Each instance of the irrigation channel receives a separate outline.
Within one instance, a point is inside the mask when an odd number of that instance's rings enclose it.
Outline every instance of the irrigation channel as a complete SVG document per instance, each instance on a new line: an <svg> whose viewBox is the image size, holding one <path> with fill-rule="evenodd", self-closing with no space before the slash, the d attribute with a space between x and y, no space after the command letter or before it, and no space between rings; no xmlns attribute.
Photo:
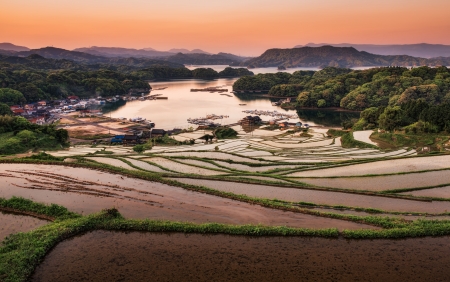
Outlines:
<svg viewBox="0 0 450 282"><path fill-rule="evenodd" d="M104 231L96 231L64 241L52 250L44 261L36 270L31 281L144 281L157 281L446 281L449 276L450 250L449 237L431 238L433 237L398 240L356 240L292 237L250 237L219 235L140 233L128 233Z"/></svg>

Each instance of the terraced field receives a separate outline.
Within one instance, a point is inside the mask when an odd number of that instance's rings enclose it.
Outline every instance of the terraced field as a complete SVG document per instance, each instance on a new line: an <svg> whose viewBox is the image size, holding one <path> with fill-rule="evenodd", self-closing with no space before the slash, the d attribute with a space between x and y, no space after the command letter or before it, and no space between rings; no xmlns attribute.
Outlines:
<svg viewBox="0 0 450 282"><path fill-rule="evenodd" d="M51 160L13 159L0 163L0 207L11 207L14 197L23 197L14 209L25 212L21 215L0 215L0 241L8 234L37 228L38 232L30 232L12 237L14 246L25 245L23 252L28 252L29 242L41 242L45 236L61 236L51 240L44 240L48 250L68 234L74 234L101 229L116 230L171 232L218 233L259 236L266 235L316 236L358 238L390 238L450 235L450 154L418 156L415 150L405 148L389 151L374 149L342 148L340 138L329 138L322 128L309 132L310 136L258 129L251 135L239 131L239 138L215 143L175 146L157 146L141 154L133 153L130 147L108 146L95 148L80 146L63 151L51 152L56 158ZM23 216L27 213L49 216L59 220L49 223ZM354 135L357 140L369 143L370 131ZM5 269L0 246L0 281ZM36 245L36 256L42 258L41 245ZM26 270L22 280L30 279L31 272ZM18 226L7 225L13 220L18 222Z"/></svg>

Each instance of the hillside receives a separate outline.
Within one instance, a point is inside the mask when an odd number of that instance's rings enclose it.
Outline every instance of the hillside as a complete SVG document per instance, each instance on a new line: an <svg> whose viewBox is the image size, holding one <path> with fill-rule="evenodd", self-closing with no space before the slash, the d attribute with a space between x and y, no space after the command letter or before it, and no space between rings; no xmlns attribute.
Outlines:
<svg viewBox="0 0 450 282"><path fill-rule="evenodd" d="M347 67L372 66L409 66L432 65L450 65L450 58L440 58L430 59L418 58L404 55L388 56L377 55L359 51L352 47L341 47L324 46L320 47L307 47L288 49L269 49L260 56L249 60L240 65L251 67L275 67L279 66L292 67L324 67L328 66L349 68Z"/></svg>
<svg viewBox="0 0 450 282"><path fill-rule="evenodd" d="M29 51L30 49L26 47L22 46L18 46L11 43L0 43L0 50L11 51L19 52L22 51Z"/></svg>
<svg viewBox="0 0 450 282"><path fill-rule="evenodd" d="M148 57L152 58L159 57L166 57L175 54L175 52L170 52L158 51L151 48L141 49L124 48L118 47L98 47L94 46L92 47L87 47L79 48L72 50L75 51L82 52L98 56L109 57Z"/></svg>
<svg viewBox="0 0 450 282"><path fill-rule="evenodd" d="M363 51L374 54L383 55L406 55L416 57L427 58L446 57L450 57L450 45L432 44L423 43L417 44L384 45L366 44L353 44L349 43L335 44L321 43L317 44L313 43L309 43L303 46L299 44L293 48L310 47L320 47L324 46L343 47L352 47L359 51Z"/></svg>
<svg viewBox="0 0 450 282"><path fill-rule="evenodd" d="M38 49L34 49L29 51L17 52L3 54L1 61L16 64L27 64L31 62L32 64L28 66L34 69L89 69L97 69L104 68L116 70L125 70L142 68L146 68L157 65L173 67L181 67L184 65L171 62L149 58L139 58L129 57L125 58L117 57L103 57L76 51L71 51L59 48L49 47ZM49 61L41 62L40 66L35 63L38 63L37 59L45 59L52 60L63 60L61 61ZM123 68L125 65L127 68Z"/></svg>
<svg viewBox="0 0 450 282"><path fill-rule="evenodd" d="M97 56L81 52L75 51L71 51L59 48L51 47L45 47L38 49L34 49L27 51L18 52L17 55L26 57L27 56L35 54L39 55L45 58L56 59L64 59L71 60L76 62L89 63L94 63L105 62L105 57Z"/></svg>
<svg viewBox="0 0 450 282"><path fill-rule="evenodd" d="M178 54L168 57L165 60L170 62L182 64L195 65L228 65L242 62L245 58L240 57L229 54L223 54L225 53L213 55L203 54L195 53L197 54L188 54L178 53Z"/></svg>

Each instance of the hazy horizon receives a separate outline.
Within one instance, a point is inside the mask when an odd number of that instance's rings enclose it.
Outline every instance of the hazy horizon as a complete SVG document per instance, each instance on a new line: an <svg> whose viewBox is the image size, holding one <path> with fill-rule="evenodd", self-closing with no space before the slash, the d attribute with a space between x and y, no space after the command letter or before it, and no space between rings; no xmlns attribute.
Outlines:
<svg viewBox="0 0 450 282"><path fill-rule="evenodd" d="M201 0L189 3L181 0L171 0L155 3L139 0L122 1L118 0L76 1L61 0L56 2L49 0L32 1L28 0L4 0L0 14L1 37L0 41L33 48L52 46L71 50L76 48L93 46L106 47L119 47L139 49L148 48L164 51L174 48L199 49L213 53L226 52L244 56L256 56L271 48L292 48L297 45L305 45L312 42L337 44L348 42L354 44L413 44L426 42L432 44L450 44L448 13L450 2L446 0L412 1L401 0L393 1L382 0L375 3L352 0L335 1L331 0L282 0L275 2L267 0L227 1L226 3Z"/></svg>

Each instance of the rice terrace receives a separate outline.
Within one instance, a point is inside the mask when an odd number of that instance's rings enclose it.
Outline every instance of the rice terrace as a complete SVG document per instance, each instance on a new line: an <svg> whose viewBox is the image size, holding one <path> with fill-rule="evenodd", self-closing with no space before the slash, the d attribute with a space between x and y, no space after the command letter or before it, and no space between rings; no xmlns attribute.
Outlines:
<svg viewBox="0 0 450 282"><path fill-rule="evenodd" d="M51 281L196 281L290 281L450 281L450 73L449 0L408 1L404 0L355 1L351 0L294 1L234 0L225 1L195 0L137 1L1 0L0 25L0 282Z"/></svg>
<svg viewBox="0 0 450 282"><path fill-rule="evenodd" d="M0 272L4 281L29 279L34 281L91 279L92 263L101 261L102 267L110 267L119 262L105 261L105 257L121 256L135 273L134 279L139 280L158 272L158 280L175 280L187 275L190 280L206 280L221 277L222 281L237 279L232 273L245 271L243 277L253 280L270 277L294 280L297 275L314 280L315 271L322 271L324 279L346 280L352 277L375 277L378 269L391 270L386 278L427 277L433 273L438 279L447 272L433 272L440 265L423 261L424 254L445 263L444 250L430 254L429 249L439 248L450 233L449 154L417 155L416 150L405 148L394 150L343 148L339 137L331 138L323 128L308 129L309 137L301 137L301 132L288 134L281 131L276 135L258 129L249 135L236 126L239 138L220 140L216 143L174 146L156 146L137 155L130 147L77 145L68 149L40 154L38 158L3 159L0 165L3 183L0 190L2 217L2 241ZM406 254L408 260L401 263L415 268L414 272L396 271L398 260ZM118 267L117 273L97 272L94 277L125 277ZM116 249L114 253L105 253L101 250L111 244L124 245L126 249ZM320 261L320 254L324 256L338 256L340 260ZM169 270L180 263L185 265L175 274ZM274 251L261 248L268 242L273 242ZM273 255L257 262L255 258L268 253ZM206 264L210 272L197 271ZM195 255L200 248L205 255L200 257ZM164 250L172 255L155 255ZM61 256L65 256L65 264L60 265ZM344 267L346 272L332 271ZM190 257L187 265L182 257ZM83 263L75 262L84 256ZM288 259L282 265L277 261Z"/></svg>

